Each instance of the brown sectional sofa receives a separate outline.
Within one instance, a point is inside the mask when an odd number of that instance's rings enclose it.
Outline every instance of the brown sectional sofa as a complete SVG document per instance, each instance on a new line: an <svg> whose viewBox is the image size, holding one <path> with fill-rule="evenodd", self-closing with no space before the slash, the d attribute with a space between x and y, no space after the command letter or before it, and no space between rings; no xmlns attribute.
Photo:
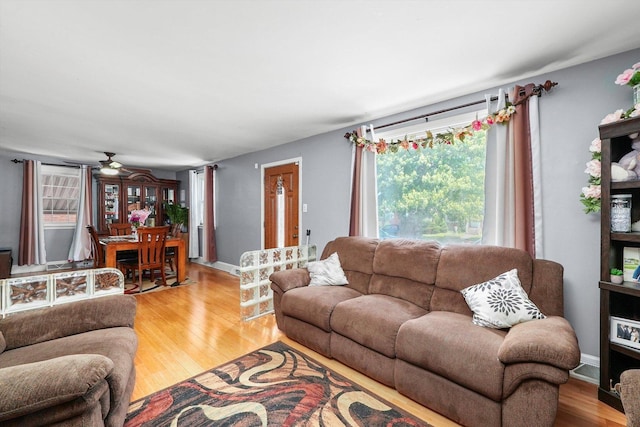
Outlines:
<svg viewBox="0 0 640 427"><path fill-rule="evenodd" d="M286 270L271 274L275 313L278 326L290 338L328 357L334 358L461 424L472 426L553 426L557 409L559 385L568 381L568 371L578 366L580 354L575 332L563 316L563 267L555 262L531 258L526 252L511 248L471 245L441 246L435 242L393 239L381 241L357 237L342 237L328 243L323 252L321 260L336 252L349 283L345 286L308 286L310 279L307 269ZM491 329L472 324L472 313L460 291L469 286L489 280L516 267L520 281L528 296L547 317L518 324L508 329Z"/></svg>
<svg viewBox="0 0 640 427"><path fill-rule="evenodd" d="M123 426L135 381L134 359L138 342L133 327L136 309L136 297L125 295L115 295L74 302L42 309L14 313L0 320L0 426Z"/></svg>

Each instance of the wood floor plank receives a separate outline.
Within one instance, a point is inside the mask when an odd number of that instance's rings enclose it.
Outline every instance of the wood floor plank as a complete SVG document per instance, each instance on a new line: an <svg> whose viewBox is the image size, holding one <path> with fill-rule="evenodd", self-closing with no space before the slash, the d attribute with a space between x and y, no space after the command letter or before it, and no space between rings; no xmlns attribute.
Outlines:
<svg viewBox="0 0 640 427"><path fill-rule="evenodd" d="M279 340L305 353L339 373L344 375L394 404L406 410L436 427L458 425L438 414L334 360L327 359L284 336L278 329L273 315L265 316L246 323L241 320L239 306L239 279L227 273L193 263L188 263L188 276L195 284L139 295L135 327L139 340L139 347L135 361L138 376L132 398L135 400L160 390ZM623 414L597 400L597 386L571 377L568 383L561 386L556 427L625 427L626 420Z"/></svg>

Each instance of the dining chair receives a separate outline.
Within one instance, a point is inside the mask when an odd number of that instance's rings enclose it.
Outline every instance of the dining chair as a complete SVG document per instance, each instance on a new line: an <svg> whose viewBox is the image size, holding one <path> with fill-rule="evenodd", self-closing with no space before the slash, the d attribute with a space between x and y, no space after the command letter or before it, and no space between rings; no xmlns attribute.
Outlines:
<svg viewBox="0 0 640 427"><path fill-rule="evenodd" d="M166 254L165 259L166 264L167 264L172 272L176 271L175 270L174 264L176 256L176 247L169 247L171 248L166 248L165 253ZM182 230L181 232L182 224L173 224L170 229L170 237L178 238L182 236Z"/></svg>
<svg viewBox="0 0 640 427"><path fill-rule="evenodd" d="M131 223L126 222L128 223L114 223L108 224L108 227L110 235L114 236L127 235L131 235L132 233L132 227Z"/></svg>
<svg viewBox="0 0 640 427"><path fill-rule="evenodd" d="M104 251L100 243L99 238L97 231L93 225L87 225L86 227L91 236L92 248L92 255L94 262L94 268L101 268L105 267L105 256Z"/></svg>
<svg viewBox="0 0 640 427"><path fill-rule="evenodd" d="M139 243L137 260L127 260L118 262L118 268L127 273L131 270L133 277L138 274L138 279L139 291L142 292L142 282L143 272L148 270L150 275L150 280L153 282L155 278L155 271L160 270L162 281L162 285L166 285L165 260L166 239L169 231L169 226L161 226L159 227L142 227L137 230Z"/></svg>

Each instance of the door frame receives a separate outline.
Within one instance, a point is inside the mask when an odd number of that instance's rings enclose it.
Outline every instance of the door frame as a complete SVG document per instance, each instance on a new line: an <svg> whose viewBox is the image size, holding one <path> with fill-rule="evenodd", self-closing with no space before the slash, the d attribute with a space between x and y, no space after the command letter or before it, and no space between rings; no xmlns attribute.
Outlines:
<svg viewBox="0 0 640 427"><path fill-rule="evenodd" d="M265 199L264 195L265 191L265 185L264 181L265 177L265 169L286 164L294 163L298 163L298 230L302 230L302 157L296 157L294 158L286 159L274 162L261 164L260 182L261 196L260 222L261 238L261 249L264 250L265 246L265 240L264 236L265 228L265 217L264 213L265 205ZM302 234L299 233L299 246L302 241Z"/></svg>

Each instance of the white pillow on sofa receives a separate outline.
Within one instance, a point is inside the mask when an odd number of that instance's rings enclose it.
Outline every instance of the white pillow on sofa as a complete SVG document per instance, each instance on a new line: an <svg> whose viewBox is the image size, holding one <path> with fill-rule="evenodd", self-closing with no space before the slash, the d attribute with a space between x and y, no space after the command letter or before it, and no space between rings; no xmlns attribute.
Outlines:
<svg viewBox="0 0 640 427"><path fill-rule="evenodd" d="M329 257L324 260L312 262L309 262L307 266L311 279L309 286L341 285L347 285L348 281L341 266L338 255L335 251Z"/></svg>
<svg viewBox="0 0 640 427"><path fill-rule="evenodd" d="M530 299L522 287L517 274L517 269L513 269L488 281L465 288L461 292L473 313L473 323L480 326L499 329L508 328L517 324L536 319L542 319L546 317Z"/></svg>

